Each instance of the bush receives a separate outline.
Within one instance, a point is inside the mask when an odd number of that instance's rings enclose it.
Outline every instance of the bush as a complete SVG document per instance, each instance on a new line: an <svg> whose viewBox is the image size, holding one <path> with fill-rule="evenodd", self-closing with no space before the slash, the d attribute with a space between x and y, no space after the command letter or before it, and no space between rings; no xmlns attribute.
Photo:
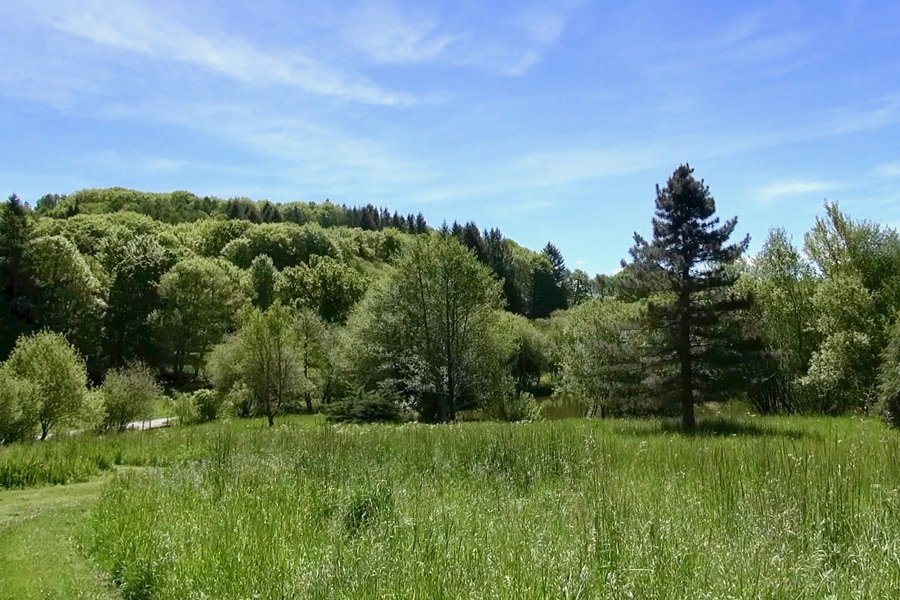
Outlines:
<svg viewBox="0 0 900 600"><path fill-rule="evenodd" d="M223 410L226 398L215 390L201 389L191 393L177 393L173 402L173 411L180 424L193 424L214 421L219 417Z"/></svg>
<svg viewBox="0 0 900 600"><path fill-rule="evenodd" d="M185 425L194 424L200 421L198 411L193 399L193 394L189 393L176 393L172 403L172 411L179 424Z"/></svg>
<svg viewBox="0 0 900 600"><path fill-rule="evenodd" d="M17 441L32 438L38 423L39 401L34 386L27 381L15 377L6 369L0 368L0 444L7 444Z"/></svg>
<svg viewBox="0 0 900 600"><path fill-rule="evenodd" d="M6 366L14 376L27 381L35 387L39 404L38 413L38 421L41 427L41 439L45 438L53 427L59 424L80 424L85 407L87 377L84 360L62 335L54 332L43 332L19 338Z"/></svg>
<svg viewBox="0 0 900 600"><path fill-rule="evenodd" d="M214 390L206 389L201 389L196 391L192 395L192 400L196 410L197 418L199 422L209 422L217 419L222 411L224 400L223 395Z"/></svg>
<svg viewBox="0 0 900 600"><path fill-rule="evenodd" d="M107 373L101 391L103 414L101 428L125 430L129 423L151 417L154 405L162 395L162 390L153 372L144 365L132 365L122 369L111 370Z"/></svg>
<svg viewBox="0 0 900 600"><path fill-rule="evenodd" d="M368 391L360 388L343 400L327 406L326 413L328 422L348 423L400 422L408 419L403 406L402 396L392 390Z"/></svg>
<svg viewBox="0 0 900 600"><path fill-rule="evenodd" d="M489 416L494 419L511 422L528 421L533 421L541 419L541 408L534 395L528 392L523 392L519 394L512 394L501 399L488 404L485 412Z"/></svg>
<svg viewBox="0 0 900 600"><path fill-rule="evenodd" d="M878 375L878 411L887 423L895 427L900 427L900 318L893 325L889 332L887 345L882 354Z"/></svg>

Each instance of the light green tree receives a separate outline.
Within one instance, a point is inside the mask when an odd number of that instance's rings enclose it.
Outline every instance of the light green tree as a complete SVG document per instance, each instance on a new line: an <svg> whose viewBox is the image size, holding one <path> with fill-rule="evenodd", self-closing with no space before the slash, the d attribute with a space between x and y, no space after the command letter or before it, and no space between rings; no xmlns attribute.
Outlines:
<svg viewBox="0 0 900 600"><path fill-rule="evenodd" d="M642 303L627 303L612 299L597 299L585 302L558 316L553 322L558 338L556 347L560 381L557 393L570 395L584 405L588 415L659 413L664 407L640 393L644 374L641 363L648 340L648 334L643 325L646 310Z"/></svg>
<svg viewBox="0 0 900 600"><path fill-rule="evenodd" d="M162 277L159 285L160 307L148 317L154 329L154 333L176 377L184 376L186 366L192 367L194 375L198 373L206 352L222 338L235 324L237 312L244 301L241 283L241 274L234 266L220 259L193 258L181 261Z"/></svg>
<svg viewBox="0 0 900 600"><path fill-rule="evenodd" d="M162 390L153 372L144 365L133 364L124 368L111 370L106 375L100 390L103 416L101 426L105 429L124 430L132 422L151 417L155 403L162 397Z"/></svg>
<svg viewBox="0 0 900 600"><path fill-rule="evenodd" d="M291 402L307 391L309 384L303 373L303 351L298 334L296 317L289 308L277 302L265 311L254 308L244 316L239 336L241 352L241 379L253 395L258 413L266 416L270 426L274 424L275 417Z"/></svg>
<svg viewBox="0 0 900 600"><path fill-rule="evenodd" d="M6 444L21 440L32 438L39 421L40 400L35 388L30 382L16 376L7 368L0 366L0 444Z"/></svg>
<svg viewBox="0 0 900 600"><path fill-rule="evenodd" d="M452 236L434 233L413 238L386 278L375 285L354 315L350 326L356 337L357 368L370 387L380 382L393 382L405 393L416 399L423 419L430 421L453 421L462 404L476 405L498 391L493 375L496 364L491 336L498 318L497 309L501 306L500 285L483 265Z"/></svg>
<svg viewBox="0 0 900 600"><path fill-rule="evenodd" d="M6 365L13 375L30 383L36 391L39 399L38 422L41 429L41 439L45 439L54 427L64 424L77 424L85 408L87 375L84 361L72 345L60 334L53 332L42 332L29 336L20 338Z"/></svg>

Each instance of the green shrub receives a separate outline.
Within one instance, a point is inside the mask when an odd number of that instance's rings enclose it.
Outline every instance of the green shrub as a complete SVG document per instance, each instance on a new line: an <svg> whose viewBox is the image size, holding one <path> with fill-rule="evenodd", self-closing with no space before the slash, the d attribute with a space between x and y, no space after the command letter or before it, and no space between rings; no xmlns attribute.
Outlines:
<svg viewBox="0 0 900 600"><path fill-rule="evenodd" d="M0 444L6 444L21 440L32 438L38 423L39 403L35 388L31 383L16 377L6 369L0 367Z"/></svg>
<svg viewBox="0 0 900 600"><path fill-rule="evenodd" d="M343 400L329 405L326 409L328 422L347 423L399 422L406 420L400 395L390 390L368 391L360 388Z"/></svg>
<svg viewBox="0 0 900 600"><path fill-rule="evenodd" d="M162 390L153 372L145 366L136 364L122 369L111 370L106 375L101 391L103 417L101 425L102 429L112 429L125 430L129 423L151 417L154 406L162 395Z"/></svg>
<svg viewBox="0 0 900 600"><path fill-rule="evenodd" d="M173 399L172 406L172 411L179 424L184 425L194 424L199 422L199 414L193 398L193 394L189 393L176 393Z"/></svg>
<svg viewBox="0 0 900 600"><path fill-rule="evenodd" d="M883 417L887 423L895 427L900 427L900 319L898 319L890 329L888 343L882 354L878 377L878 411Z"/></svg>
<svg viewBox="0 0 900 600"><path fill-rule="evenodd" d="M38 420L41 427L41 439L45 438L53 427L60 425L80 425L85 408L87 376L85 362L72 345L59 333L46 331L29 336L20 337L6 365L12 375L29 382L35 387L39 403Z"/></svg>
<svg viewBox="0 0 900 600"><path fill-rule="evenodd" d="M208 389L201 389L196 391L192 395L192 400L196 410L197 417L199 422L207 422L216 420L221 414L224 403L224 396L216 391Z"/></svg>
<svg viewBox="0 0 900 600"><path fill-rule="evenodd" d="M492 418L498 420L511 422L528 421L533 421L541 419L541 408L534 395L529 392L523 392L519 394L511 394L501 399L491 403L487 407L486 414Z"/></svg>

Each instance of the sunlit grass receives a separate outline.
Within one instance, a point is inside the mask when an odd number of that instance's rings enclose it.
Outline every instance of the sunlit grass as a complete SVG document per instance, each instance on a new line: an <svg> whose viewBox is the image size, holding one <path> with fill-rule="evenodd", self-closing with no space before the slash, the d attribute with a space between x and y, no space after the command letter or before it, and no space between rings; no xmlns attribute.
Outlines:
<svg viewBox="0 0 900 600"><path fill-rule="evenodd" d="M256 429L210 428L198 457L169 468L118 476L104 492L92 521L87 547L128 598L524 598L891 598L900 586L900 437L877 422L854 419L748 418L714 422L692 437L683 436L666 421L567 421L518 425L483 423L434 427L423 425Z"/></svg>
<svg viewBox="0 0 900 600"><path fill-rule="evenodd" d="M146 431L115 432L99 436L89 433L51 438L43 442L22 443L0 448L0 489L19 489L39 486L83 482L117 466L166 466L208 455L210 441L218 430L249 431L266 429L265 419L226 421L191 427L176 427ZM318 425L325 421L319 415L309 416L292 416L279 419L279 426L302 427Z"/></svg>

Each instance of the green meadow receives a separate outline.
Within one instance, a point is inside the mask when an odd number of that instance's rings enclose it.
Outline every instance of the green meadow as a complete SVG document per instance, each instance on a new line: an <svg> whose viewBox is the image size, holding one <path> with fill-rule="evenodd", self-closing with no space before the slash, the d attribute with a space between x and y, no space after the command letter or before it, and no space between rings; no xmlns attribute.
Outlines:
<svg viewBox="0 0 900 600"><path fill-rule="evenodd" d="M707 418L698 433L686 436L666 420L567 420L524 424L470 423L451 425L331 426L309 418L291 419L271 430L258 421L229 421L204 426L96 437L76 437L0 450L4 486L27 490L0 492L0 545L4 558L0 595L11 598L118 597L136 599L201 598L890 598L900 588L900 437L875 419L743 416L720 420Z"/></svg>

